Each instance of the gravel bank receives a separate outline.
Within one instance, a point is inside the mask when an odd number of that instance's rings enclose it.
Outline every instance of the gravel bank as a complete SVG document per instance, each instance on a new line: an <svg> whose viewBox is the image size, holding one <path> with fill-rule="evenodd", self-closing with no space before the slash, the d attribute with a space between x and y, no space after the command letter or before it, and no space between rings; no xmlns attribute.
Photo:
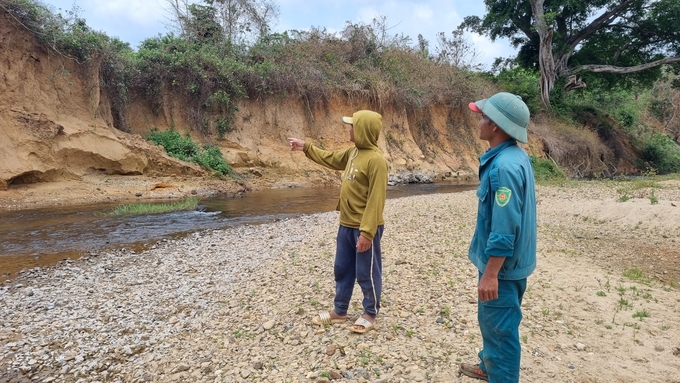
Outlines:
<svg viewBox="0 0 680 383"><path fill-rule="evenodd" d="M265 225L195 233L180 240L161 241L142 253L123 251L93 253L85 259L63 262L55 267L30 270L0 288L0 382L384 382L471 382L475 380L457 375L458 362L474 362L481 343L476 317L476 270L465 257L474 226L476 203L473 191L387 200L385 219L383 307L376 330L362 336L348 332L348 324L322 328L310 325L312 315L331 306L334 288L332 269L338 213L315 214ZM680 236L680 183L670 180L660 189L637 189L628 201L620 202L621 186L601 183L582 183L577 187L539 187L539 268L530 278L524 304L522 382L680 382L680 293L680 257L677 240ZM354 319L360 315L360 291L357 285L349 316Z"/></svg>

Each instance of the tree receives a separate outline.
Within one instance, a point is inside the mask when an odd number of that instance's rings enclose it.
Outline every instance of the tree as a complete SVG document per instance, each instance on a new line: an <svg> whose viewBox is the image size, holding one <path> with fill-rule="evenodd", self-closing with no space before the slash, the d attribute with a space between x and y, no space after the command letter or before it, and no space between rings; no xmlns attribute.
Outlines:
<svg viewBox="0 0 680 383"><path fill-rule="evenodd" d="M207 5L199 5L193 4L188 0L166 0L171 8L172 22L176 24L182 34L190 35L207 33L212 40L216 40L213 34L218 31L213 22L218 22L220 32L229 45L247 44L268 34L273 23L277 20L279 13L279 8L273 0L202 0ZM200 21L207 21L209 25L202 26Z"/></svg>
<svg viewBox="0 0 680 383"><path fill-rule="evenodd" d="M559 77L572 79L567 83L570 89L586 86L576 77L585 73L607 73L625 75L646 71L649 85L660 75L660 71L652 72L648 70L668 64L680 63L680 10L680 2L676 0L484 0L488 12L482 20L476 16L467 16L461 26L481 34L486 34L493 40L504 37L509 38L514 47L520 47L516 61L522 66L540 68L541 100L546 108L550 108L550 97Z"/></svg>
<svg viewBox="0 0 680 383"><path fill-rule="evenodd" d="M184 28L184 35L197 42L217 44L222 40L224 32L216 17L216 9L210 6L205 6L194 4L188 6L189 17L179 16Z"/></svg>
<svg viewBox="0 0 680 383"><path fill-rule="evenodd" d="M475 50L473 45L464 37L464 29L460 27L451 32L451 38L447 37L444 32L437 33L437 56L436 61L439 63L448 63L457 68L467 70L481 70L481 63L479 63L480 53Z"/></svg>
<svg viewBox="0 0 680 383"><path fill-rule="evenodd" d="M278 18L279 12L278 6L271 0L203 0L208 4L215 7L218 11L220 20L225 32L225 36L230 43L235 44L241 44L246 43L253 38L259 38L268 34L270 30L270 24Z"/></svg>
<svg viewBox="0 0 680 383"><path fill-rule="evenodd" d="M651 110L662 123L665 131L670 134L676 143L680 144L680 91L674 87L672 81L657 81L652 90L652 99Z"/></svg>

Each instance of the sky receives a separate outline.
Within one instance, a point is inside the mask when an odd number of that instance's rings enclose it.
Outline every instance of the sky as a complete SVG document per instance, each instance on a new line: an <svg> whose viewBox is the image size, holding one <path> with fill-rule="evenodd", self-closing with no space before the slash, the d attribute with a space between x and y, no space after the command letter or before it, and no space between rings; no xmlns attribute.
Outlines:
<svg viewBox="0 0 680 383"><path fill-rule="evenodd" d="M437 33L444 32L449 37L465 16L476 15L481 18L486 12L482 1L466 0L278 0L274 0L279 7L280 13L277 23L272 28L274 32L282 32L288 30L308 30L312 27L325 28L330 32L340 32L347 22L370 24L375 17L386 16L391 35L401 33L411 37L413 46L417 43L417 34L422 34L430 43L430 51L435 52ZM77 7L79 16L85 19L88 26L95 30L129 43L134 50L142 40L171 32L167 0L40 0L45 4L52 7L54 11L70 11ZM505 39L491 42L488 38L474 34L467 34L468 41L472 43L479 55L478 62L488 69L496 57L506 57L514 55L516 51Z"/></svg>

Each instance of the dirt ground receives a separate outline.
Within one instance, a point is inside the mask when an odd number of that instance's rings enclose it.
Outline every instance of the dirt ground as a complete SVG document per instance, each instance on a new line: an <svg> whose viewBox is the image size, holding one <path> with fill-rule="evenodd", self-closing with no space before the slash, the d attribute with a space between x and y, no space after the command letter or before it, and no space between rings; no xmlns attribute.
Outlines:
<svg viewBox="0 0 680 383"><path fill-rule="evenodd" d="M594 195L575 204L558 203L569 196L570 188L563 188L540 203L557 203L550 208L571 218L573 224L572 228L580 228L573 232L575 242L587 242L599 249L610 251L598 251L591 254L593 261L606 269L638 269L643 273L664 282L680 286L680 248L677 243L680 239L680 180L667 180L653 184L654 187L640 187L631 182L601 182L608 195Z"/></svg>

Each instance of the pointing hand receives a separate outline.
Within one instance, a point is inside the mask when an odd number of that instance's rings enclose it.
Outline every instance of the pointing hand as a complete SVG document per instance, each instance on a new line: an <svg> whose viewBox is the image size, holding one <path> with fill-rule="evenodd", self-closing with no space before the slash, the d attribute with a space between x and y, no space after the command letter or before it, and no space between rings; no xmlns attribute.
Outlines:
<svg viewBox="0 0 680 383"><path fill-rule="evenodd" d="M288 140L290 144L291 151L297 151L295 150L302 151L304 148L304 140L303 140L296 138L288 138Z"/></svg>

